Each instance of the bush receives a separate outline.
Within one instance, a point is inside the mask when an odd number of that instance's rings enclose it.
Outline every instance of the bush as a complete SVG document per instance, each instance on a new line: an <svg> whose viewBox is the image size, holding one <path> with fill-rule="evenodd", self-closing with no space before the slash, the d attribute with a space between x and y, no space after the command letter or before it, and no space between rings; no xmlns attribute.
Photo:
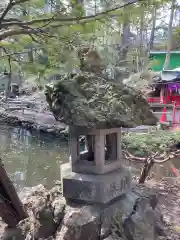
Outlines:
<svg viewBox="0 0 180 240"><path fill-rule="evenodd" d="M126 150L139 157L148 156L146 155L150 152L156 153L155 152L163 153L162 152L168 151L173 147L180 143L180 131L165 131L161 130L156 132L150 133L143 133L145 134L139 133L130 133L123 135L122 140L122 148Z"/></svg>

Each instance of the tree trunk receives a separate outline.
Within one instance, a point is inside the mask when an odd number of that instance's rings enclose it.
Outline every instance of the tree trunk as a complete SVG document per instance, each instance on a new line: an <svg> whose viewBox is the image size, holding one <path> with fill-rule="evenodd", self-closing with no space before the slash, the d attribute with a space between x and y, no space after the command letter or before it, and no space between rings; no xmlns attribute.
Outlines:
<svg viewBox="0 0 180 240"><path fill-rule="evenodd" d="M76 1L72 1L71 5L73 10L75 10L76 13L76 10L79 12L79 10L78 11L77 8L79 9L79 8L81 5L81 10L83 11L83 15L86 16L86 13L84 7L84 0L74 0Z"/></svg>
<svg viewBox="0 0 180 240"><path fill-rule="evenodd" d="M163 68L165 70L167 70L169 65L170 58L172 46L172 29L174 14L176 0L172 0L171 9L169 22L168 27L168 35L167 50L166 56Z"/></svg>
<svg viewBox="0 0 180 240"><path fill-rule="evenodd" d="M146 44L144 37L144 28L145 12L145 7L144 3L141 3L141 7L140 20L140 32L139 30L140 37L139 52L139 61L138 63L139 67L139 71L142 71L145 64L144 62L145 54L145 50L147 49L145 44Z"/></svg>
<svg viewBox="0 0 180 240"><path fill-rule="evenodd" d="M56 0L55 3L55 12L58 13L59 12L61 8L61 4L60 0Z"/></svg>
<svg viewBox="0 0 180 240"><path fill-rule="evenodd" d="M149 50L152 50L153 49L154 41L155 34L156 20L157 11L156 6L154 6L152 14L152 26L151 33L150 37Z"/></svg>
<svg viewBox="0 0 180 240"><path fill-rule="evenodd" d="M12 78L12 76L10 72L8 75L8 82L6 86L5 93L5 100L7 103L8 99L8 98L10 94L10 90Z"/></svg>
<svg viewBox="0 0 180 240"><path fill-rule="evenodd" d="M2 161L0 158L0 215L5 222L8 226L9 227L16 227L16 226L19 222L20 221L28 217L27 213L26 213L20 200L13 185L8 176L6 172L2 163Z"/></svg>
<svg viewBox="0 0 180 240"><path fill-rule="evenodd" d="M121 47L122 51L120 51L120 59L124 59L122 60L126 59L128 51L128 49L130 42L130 27L129 14L125 12L124 11L123 20L123 30L121 43ZM125 3L126 3L126 1L122 1Z"/></svg>
<svg viewBox="0 0 180 240"><path fill-rule="evenodd" d="M138 184L139 182L139 184L143 184L145 181L151 169L154 164L154 162L152 158L147 158L145 162L142 170L140 176Z"/></svg>
<svg viewBox="0 0 180 240"><path fill-rule="evenodd" d="M122 33L121 40L120 47L117 48L121 49L119 51L119 60L126 60L129 48L131 44L131 40L130 38L132 35L130 29L130 22L131 22L129 13L127 12L126 7L124 7L123 18L123 22L122 27L123 31ZM131 3L134 2L134 3L138 1L136 0L123 0L123 4L127 4L131 2Z"/></svg>
<svg viewBox="0 0 180 240"><path fill-rule="evenodd" d="M33 54L33 48L31 46L28 50L28 59L30 63L33 63L34 59Z"/></svg>

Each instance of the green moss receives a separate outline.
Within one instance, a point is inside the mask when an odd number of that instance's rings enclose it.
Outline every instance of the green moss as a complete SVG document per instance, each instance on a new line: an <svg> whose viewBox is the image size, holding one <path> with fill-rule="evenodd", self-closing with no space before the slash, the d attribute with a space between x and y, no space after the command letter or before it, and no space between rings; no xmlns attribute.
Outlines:
<svg viewBox="0 0 180 240"><path fill-rule="evenodd" d="M59 120L69 125L72 125L80 127L97 128L128 127L134 127L138 125L154 125L158 121L151 111L149 105L139 92L132 88L121 83L118 83L113 80L111 81L104 78L103 75L97 75L93 73L86 72L82 72L75 75L68 75L64 77L56 84L52 86L46 86L46 90L45 92L47 100L52 111L57 117Z"/></svg>

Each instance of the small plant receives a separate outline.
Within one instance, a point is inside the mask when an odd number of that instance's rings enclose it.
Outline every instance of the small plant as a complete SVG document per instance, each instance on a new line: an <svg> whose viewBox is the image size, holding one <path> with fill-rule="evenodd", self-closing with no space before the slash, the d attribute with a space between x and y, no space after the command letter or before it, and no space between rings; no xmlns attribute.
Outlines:
<svg viewBox="0 0 180 240"><path fill-rule="evenodd" d="M130 133L123 135L122 140L122 145L124 158L129 160L130 161L142 162L144 163L139 180L139 183L144 183L152 167L155 163L160 164L164 163L167 161L180 156L180 131L163 131L161 130L156 132L150 133L146 133L142 134L138 133Z"/></svg>

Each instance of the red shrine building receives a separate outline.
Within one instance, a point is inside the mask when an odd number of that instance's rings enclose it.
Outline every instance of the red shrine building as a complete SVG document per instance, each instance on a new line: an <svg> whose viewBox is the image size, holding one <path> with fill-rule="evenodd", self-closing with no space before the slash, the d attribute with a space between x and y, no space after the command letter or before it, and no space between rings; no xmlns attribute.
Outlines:
<svg viewBox="0 0 180 240"><path fill-rule="evenodd" d="M166 122L172 122L173 124L177 123L176 124L180 125L180 69L173 69L175 70L170 70L162 71L161 76L161 77L152 84L152 92L148 94L147 100L151 106L152 110L156 113L160 120L164 120ZM164 116L164 118L161 117Z"/></svg>

